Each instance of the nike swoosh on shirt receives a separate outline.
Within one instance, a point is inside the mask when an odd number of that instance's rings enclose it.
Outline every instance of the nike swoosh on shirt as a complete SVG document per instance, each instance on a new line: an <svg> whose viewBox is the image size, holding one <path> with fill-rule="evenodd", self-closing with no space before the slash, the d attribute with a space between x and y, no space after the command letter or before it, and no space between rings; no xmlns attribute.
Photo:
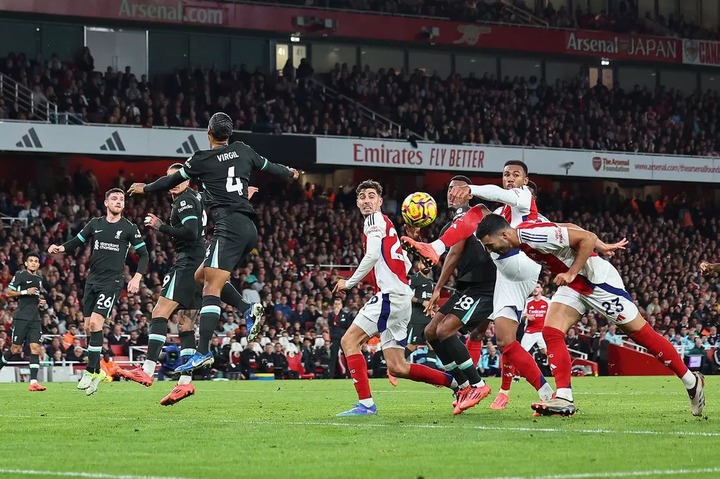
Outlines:
<svg viewBox="0 0 720 479"><path fill-rule="evenodd" d="M28 284L32 283L32 280L28 280L30 281L26 281L26 284Z"/></svg>
<svg viewBox="0 0 720 479"><path fill-rule="evenodd" d="M95 230L94 233L95 234L102 232L104 230Z"/></svg>

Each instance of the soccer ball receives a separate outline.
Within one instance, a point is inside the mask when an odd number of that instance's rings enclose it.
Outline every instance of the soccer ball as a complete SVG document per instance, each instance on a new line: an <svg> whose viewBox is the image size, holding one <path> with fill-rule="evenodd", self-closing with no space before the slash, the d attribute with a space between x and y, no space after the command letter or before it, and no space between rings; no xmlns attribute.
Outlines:
<svg viewBox="0 0 720 479"><path fill-rule="evenodd" d="M422 228L428 226L434 222L437 216L437 205L433 197L427 193L423 192L415 192L406 197L402 204L401 211L403 219L409 226Z"/></svg>

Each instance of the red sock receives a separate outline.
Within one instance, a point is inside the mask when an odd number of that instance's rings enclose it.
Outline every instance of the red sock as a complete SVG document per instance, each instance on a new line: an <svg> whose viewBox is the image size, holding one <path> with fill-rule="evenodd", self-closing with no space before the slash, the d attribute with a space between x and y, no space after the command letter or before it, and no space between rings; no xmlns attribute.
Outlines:
<svg viewBox="0 0 720 479"><path fill-rule="evenodd" d="M512 382L514 375L514 368L513 366L506 357L506 354L501 354L500 358L501 380L501 389L505 391L509 391L511 387Z"/></svg>
<svg viewBox="0 0 720 479"><path fill-rule="evenodd" d="M482 221L484 214L479 205L471 207L463 217L453 223L452 227L448 228L444 234L439 238L445 245L448 249L459 242L468 238L475 233L480 222Z"/></svg>
<svg viewBox="0 0 720 479"><path fill-rule="evenodd" d="M354 354L346 357L348 366L359 400L368 399L372 397L371 394L367 370L367 364L363 354Z"/></svg>
<svg viewBox="0 0 720 479"><path fill-rule="evenodd" d="M469 353L475 367L478 365L480 358L482 350L482 342L472 340L468 337L466 341L465 345Z"/></svg>
<svg viewBox="0 0 720 479"><path fill-rule="evenodd" d="M502 352L506 357L507 361L516 369L519 375L523 377L538 391L546 382L545 379L532 356L523 348L518 341L514 341L504 348Z"/></svg>
<svg viewBox="0 0 720 479"><path fill-rule="evenodd" d="M412 363L410 367L409 379L418 382L423 382L434 385L440 386L451 387L453 377L450 374L418 364Z"/></svg>
<svg viewBox="0 0 720 479"><path fill-rule="evenodd" d="M630 335L630 338L638 344L644 347L663 364L675 373L677 377L682 378L688 371L688 369L671 343L654 331L650 324L646 323L639 331Z"/></svg>
<svg viewBox="0 0 720 479"><path fill-rule="evenodd" d="M542 331L542 334L547 346L548 358L556 384L556 388L571 388L571 358L565 342L565 333L556 328L545 326Z"/></svg>

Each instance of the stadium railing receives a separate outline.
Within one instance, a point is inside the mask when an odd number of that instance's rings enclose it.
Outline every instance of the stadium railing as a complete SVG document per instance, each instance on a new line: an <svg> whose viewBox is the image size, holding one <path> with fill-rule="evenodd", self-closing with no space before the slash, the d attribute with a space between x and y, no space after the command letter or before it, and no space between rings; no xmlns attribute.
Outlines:
<svg viewBox="0 0 720 479"><path fill-rule="evenodd" d="M13 217L7 216L1 213L0 214L0 220L2 223L2 227L5 229L11 228L16 221L20 221L22 228L27 228L28 224L28 219L26 218Z"/></svg>

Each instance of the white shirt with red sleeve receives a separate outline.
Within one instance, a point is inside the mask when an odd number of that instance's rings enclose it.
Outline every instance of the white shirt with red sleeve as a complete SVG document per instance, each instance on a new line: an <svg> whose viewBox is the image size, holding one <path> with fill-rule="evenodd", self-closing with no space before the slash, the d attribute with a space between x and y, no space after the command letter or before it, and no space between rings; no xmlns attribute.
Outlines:
<svg viewBox="0 0 720 479"><path fill-rule="evenodd" d="M370 274L369 280L380 292L385 293L408 295L413 295L412 290L409 285L409 280L407 276L411 263L402 247L398 236L392 221L380 212L375 212L364 220L363 243L365 254L354 274L348 279L347 284L348 289L353 287Z"/></svg>
<svg viewBox="0 0 720 479"><path fill-rule="evenodd" d="M546 267L553 276L568 271L576 257L576 253L569 245L569 233L567 228L549 222L543 223L538 223L532 224L524 224L517 227L518 236L520 243L520 248L527 256ZM583 267L574 281L567 286L582 294L589 295L596 285L605 283L612 266L594 252Z"/></svg>

